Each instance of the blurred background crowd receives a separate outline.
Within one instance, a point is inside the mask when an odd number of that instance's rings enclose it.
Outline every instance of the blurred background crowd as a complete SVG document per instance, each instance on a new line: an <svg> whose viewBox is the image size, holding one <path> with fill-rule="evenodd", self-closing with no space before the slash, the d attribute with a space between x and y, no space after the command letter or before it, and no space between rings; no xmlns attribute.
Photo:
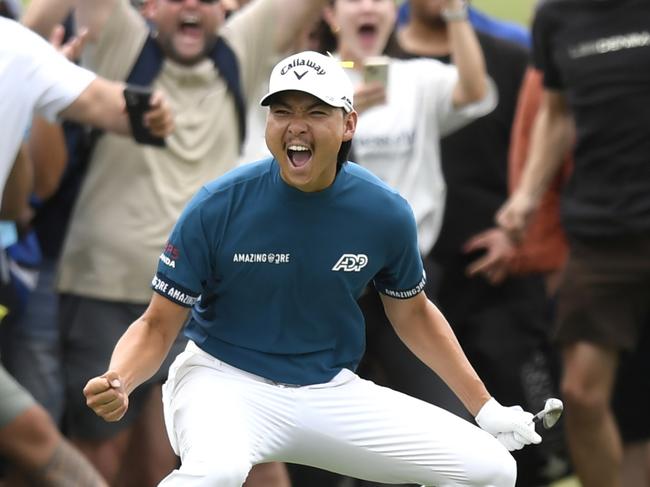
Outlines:
<svg viewBox="0 0 650 487"><path fill-rule="evenodd" d="M105 423L86 407L82 393L86 380L104 372L116 341L149 302L151 279L171 228L187 200L204 184L234 167L269 155L264 143L265 111L257 105L272 67L284 54L305 50L327 51L344 63L356 87L354 104L361 117L349 160L365 166L402 193L414 209L427 276L426 293L448 318L465 352L498 401L538 412L550 396L564 399L567 413L556 427L542 432L544 442L513 453L518 463L518 487L650 487L650 344L646 326L650 317L650 7L645 0L484 0L465 5L458 0L308 0L285 31L279 29L283 0L33 0L23 5L13 0L0 0L0 12L45 37L74 61L109 79L154 86L164 92L174 113L176 128L163 147L137 144L131 139L71 123L53 123L35 116L5 186L0 213L0 374L30 398L13 415L0 410L0 485L69 485L154 486L178 464L164 430L161 394L166 368L131 397L128 415L118 423ZM359 373L366 378L440 406L474 421L448 388L404 347L388 323L375 290L368 289L359 302L367 324L367 349ZM252 469L246 487L369 487L377 485L302 466L265 463ZM53 459L43 446L64 437L67 454ZM54 463L60 467L60 479L40 480L39 469ZM368 65L384 64L386 75L371 77ZM463 7L468 18L452 18L444 12ZM179 339L166 365L185 344ZM3 386L0 395L20 394ZM75 476L83 468L97 475Z"/></svg>

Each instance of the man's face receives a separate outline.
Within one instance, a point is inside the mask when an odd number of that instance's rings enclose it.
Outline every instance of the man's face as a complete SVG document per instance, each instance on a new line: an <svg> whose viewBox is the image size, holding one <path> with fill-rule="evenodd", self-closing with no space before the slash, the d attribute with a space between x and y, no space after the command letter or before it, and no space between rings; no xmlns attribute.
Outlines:
<svg viewBox="0 0 650 487"><path fill-rule="evenodd" d="M282 179L289 185L306 192L320 191L331 185L335 178L338 152L343 142L351 140L356 126L357 117L356 112L346 113L340 108L335 108L308 94L296 91L288 91L277 94L271 102L266 127L266 142L269 149L279 164Z"/></svg>
<svg viewBox="0 0 650 487"><path fill-rule="evenodd" d="M158 40L167 56L181 64L192 65L203 59L207 50L214 41L217 29L224 21L225 15L223 6L219 0L156 0L149 2L146 14L155 23L158 34Z"/></svg>
<svg viewBox="0 0 650 487"><path fill-rule="evenodd" d="M351 60L361 60L369 56L375 56L382 53L395 24L396 16L396 9L394 0L336 0L331 8L326 9L325 14L328 22L338 37L339 52L343 58Z"/></svg>

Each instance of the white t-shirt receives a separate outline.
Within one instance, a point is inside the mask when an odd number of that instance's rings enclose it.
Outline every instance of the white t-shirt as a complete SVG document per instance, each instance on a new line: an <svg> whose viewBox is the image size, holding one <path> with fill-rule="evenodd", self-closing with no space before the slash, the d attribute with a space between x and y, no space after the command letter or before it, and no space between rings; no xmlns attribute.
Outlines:
<svg viewBox="0 0 650 487"><path fill-rule="evenodd" d="M44 40L36 34L14 21L0 17L0 121L2 128L0 132L0 200L9 173L12 167L25 132L34 114L38 114L50 120L54 120L58 113L70 105L95 78L94 74L71 63Z"/></svg>
<svg viewBox="0 0 650 487"><path fill-rule="evenodd" d="M354 161L367 168L389 185L396 189L412 206L418 226L419 247L423 255L428 255L436 240L442 223L446 191L440 160L440 139L474 120L492 111L497 104L497 91L492 81L485 99L456 110L452 104L452 93L458 79L458 72L455 66L449 65L430 59L401 60L391 59L389 66L387 97L387 103L367 110L360 115L353 141ZM353 70L347 70L353 83L361 83L361 74Z"/></svg>

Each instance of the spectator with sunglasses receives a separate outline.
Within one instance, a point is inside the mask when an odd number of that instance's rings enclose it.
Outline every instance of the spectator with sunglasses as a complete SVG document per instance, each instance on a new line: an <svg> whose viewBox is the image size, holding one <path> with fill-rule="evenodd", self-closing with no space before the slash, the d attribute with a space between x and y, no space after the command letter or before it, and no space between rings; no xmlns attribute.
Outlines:
<svg viewBox="0 0 650 487"><path fill-rule="evenodd" d="M164 62L152 85L166 93L176 116L176 129L164 148L140 146L105 133L96 145L73 212L60 261L57 288L61 295L59 317L66 386L67 415L66 426L72 441L91 459L111 484L146 486L155 484L176 466L177 461L165 436L159 392L170 362L185 343L176 342L160 372L130 398L129 414L119 423L104 423L86 407L80 392L89 378L104 373L113 348L128 323L143 313L151 296L150 282L157 258L164 252L166 238L187 200L206 182L219 176L234 165L239 151L240 128L237 122L236 100L207 54L220 36L232 49L238 62L240 83L244 101L255 101L254 92L270 71L264 60L284 51L305 24L318 14L325 0L257 0L225 21L226 5L219 0L151 0L143 3L141 13L126 0L33 0L24 21L42 33L74 7L78 25L89 28L88 44L81 63L112 79L125 80L150 34L164 54ZM286 473L273 464L279 475L263 480L264 486L287 485Z"/></svg>

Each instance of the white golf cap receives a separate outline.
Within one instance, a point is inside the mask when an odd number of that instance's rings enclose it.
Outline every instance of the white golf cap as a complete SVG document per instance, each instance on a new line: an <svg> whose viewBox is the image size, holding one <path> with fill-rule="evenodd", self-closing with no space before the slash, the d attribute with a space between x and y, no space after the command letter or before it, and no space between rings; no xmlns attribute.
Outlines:
<svg viewBox="0 0 650 487"><path fill-rule="evenodd" d="M331 106L342 108L347 112L351 112L353 108L353 86L339 61L331 56L326 56L313 51L305 51L290 56L280 61L274 68L271 74L269 84L269 92L261 99L260 104L264 106L270 105L270 100L275 94L286 91L299 91L311 94Z"/></svg>

